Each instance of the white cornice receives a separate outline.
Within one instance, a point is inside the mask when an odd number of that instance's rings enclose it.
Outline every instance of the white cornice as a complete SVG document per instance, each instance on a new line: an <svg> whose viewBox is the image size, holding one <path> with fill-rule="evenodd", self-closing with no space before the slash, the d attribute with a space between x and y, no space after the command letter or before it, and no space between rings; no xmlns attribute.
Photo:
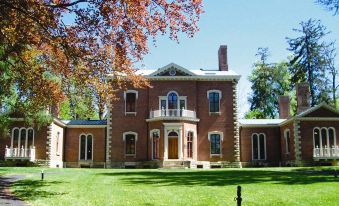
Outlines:
<svg viewBox="0 0 339 206"><path fill-rule="evenodd" d="M198 122L201 120L197 118L181 117L155 117L157 118L146 119L146 122L162 121L167 120L172 120L187 121Z"/></svg>
<svg viewBox="0 0 339 206"><path fill-rule="evenodd" d="M67 125L67 128L105 128L108 126L106 125Z"/></svg>
<svg viewBox="0 0 339 206"><path fill-rule="evenodd" d="M239 75L230 75L224 76L220 75L212 76L152 76L148 75L143 77L147 78L146 79L158 81L166 81L170 80L177 81L228 81L239 80L241 76Z"/></svg>

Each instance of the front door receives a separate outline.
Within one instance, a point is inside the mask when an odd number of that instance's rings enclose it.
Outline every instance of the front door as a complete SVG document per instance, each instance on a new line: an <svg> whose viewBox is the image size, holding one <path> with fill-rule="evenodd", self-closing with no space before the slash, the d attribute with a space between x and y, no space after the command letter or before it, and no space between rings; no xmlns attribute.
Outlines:
<svg viewBox="0 0 339 206"><path fill-rule="evenodd" d="M168 159L178 159L178 137L169 137L168 140Z"/></svg>

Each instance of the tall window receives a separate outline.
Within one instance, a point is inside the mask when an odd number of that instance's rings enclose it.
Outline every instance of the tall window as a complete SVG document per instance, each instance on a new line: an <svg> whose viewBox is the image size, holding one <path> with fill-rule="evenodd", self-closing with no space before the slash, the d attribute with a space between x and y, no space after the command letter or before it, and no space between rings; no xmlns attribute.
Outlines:
<svg viewBox="0 0 339 206"><path fill-rule="evenodd" d="M288 154L290 153L290 130L288 129L286 129L284 133L285 141L285 153Z"/></svg>
<svg viewBox="0 0 339 206"><path fill-rule="evenodd" d="M222 137L222 133L218 132L211 132L210 134L209 132L210 149L210 155L221 155L221 145Z"/></svg>
<svg viewBox="0 0 339 206"><path fill-rule="evenodd" d="M135 90L128 90L124 92L125 106L125 113L127 114L129 113L136 114L136 102L138 98L138 92Z"/></svg>
<svg viewBox="0 0 339 206"><path fill-rule="evenodd" d="M207 94L208 94L209 106L209 112L212 113L216 113L220 112L220 103L221 95L221 91L217 90L209 90Z"/></svg>
<svg viewBox="0 0 339 206"><path fill-rule="evenodd" d="M12 129L11 144L11 148L21 148L28 149L34 146L34 132L33 128L27 128L21 127L23 128L14 128Z"/></svg>
<svg viewBox="0 0 339 206"><path fill-rule="evenodd" d="M151 132L152 138L152 159L159 159L159 141L160 137L159 130L155 130Z"/></svg>
<svg viewBox="0 0 339 206"><path fill-rule="evenodd" d="M84 135L86 134L82 134L81 136L80 134L80 160L92 160L93 158L92 153L93 155L93 136L90 134Z"/></svg>
<svg viewBox="0 0 339 206"><path fill-rule="evenodd" d="M56 139L56 155L59 155L59 146L60 132L57 132Z"/></svg>
<svg viewBox="0 0 339 206"><path fill-rule="evenodd" d="M266 160L266 138L264 134L262 133L259 134L255 133L252 136L252 159L255 160Z"/></svg>
<svg viewBox="0 0 339 206"><path fill-rule="evenodd" d="M317 148L322 148L326 146L327 148L331 147L336 146L336 141L335 130L333 127L329 127L329 128L324 127L322 128L314 128L313 133L314 143L314 147Z"/></svg>
<svg viewBox="0 0 339 206"><path fill-rule="evenodd" d="M178 97L176 93L172 92L168 94L168 109L178 109Z"/></svg>
<svg viewBox="0 0 339 206"><path fill-rule="evenodd" d="M125 142L125 155L128 156L135 156L136 154L136 148L137 134L133 132L126 132L128 133L124 133L123 138Z"/></svg>
<svg viewBox="0 0 339 206"><path fill-rule="evenodd" d="M188 158L192 158L193 156L193 131L192 133L191 131L187 133L187 156Z"/></svg>

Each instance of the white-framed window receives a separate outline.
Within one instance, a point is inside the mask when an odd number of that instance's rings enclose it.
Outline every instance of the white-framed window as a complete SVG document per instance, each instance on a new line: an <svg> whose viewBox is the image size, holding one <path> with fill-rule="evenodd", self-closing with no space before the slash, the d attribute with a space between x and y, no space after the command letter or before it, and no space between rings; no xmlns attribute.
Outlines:
<svg viewBox="0 0 339 206"><path fill-rule="evenodd" d="M123 140L125 143L125 156L136 156L136 144L138 136L139 135L135 132L124 132L123 135Z"/></svg>
<svg viewBox="0 0 339 206"><path fill-rule="evenodd" d="M209 113L220 113L220 101L222 97L222 92L219 90L208 90L207 92L207 96L209 103Z"/></svg>
<svg viewBox="0 0 339 206"><path fill-rule="evenodd" d="M290 135L290 131L289 129L285 129L284 133L285 145L285 154L289 154L290 152L290 137L291 139Z"/></svg>
<svg viewBox="0 0 339 206"><path fill-rule="evenodd" d="M193 158L193 144L194 132L192 131L188 131L187 134L187 158Z"/></svg>
<svg viewBox="0 0 339 206"><path fill-rule="evenodd" d="M167 96L159 96L159 110L178 109L186 109L187 107L187 96L179 96L179 94L175 91L172 91L168 92Z"/></svg>
<svg viewBox="0 0 339 206"><path fill-rule="evenodd" d="M263 133L253 133L251 138L252 140L252 160L266 160L266 135Z"/></svg>
<svg viewBox="0 0 339 206"><path fill-rule="evenodd" d="M150 131L150 135L152 144L152 159L155 159L153 160L159 159L160 155L159 157L160 152L159 151L160 135L160 130L158 129L154 129Z"/></svg>
<svg viewBox="0 0 339 206"><path fill-rule="evenodd" d="M216 131L214 132L209 132L208 135L208 139L210 142L210 156L221 156L222 154L222 149L223 133L221 132Z"/></svg>
<svg viewBox="0 0 339 206"><path fill-rule="evenodd" d="M19 149L24 148L25 150L34 147L34 129L30 127L28 128L22 127L20 128L16 127L12 129L11 142L11 148L17 148Z"/></svg>
<svg viewBox="0 0 339 206"><path fill-rule="evenodd" d="M136 105L138 97L138 91L134 90L128 90L124 92L125 108L125 114L132 114L136 115Z"/></svg>
<svg viewBox="0 0 339 206"><path fill-rule="evenodd" d="M82 133L79 137L79 160L85 160L83 161L93 160L93 135L91 134L86 134Z"/></svg>
<svg viewBox="0 0 339 206"><path fill-rule="evenodd" d="M59 146L60 136L60 132L57 132L56 139L56 155L59 156L60 154Z"/></svg>
<svg viewBox="0 0 339 206"><path fill-rule="evenodd" d="M314 148L325 148L323 147L331 148L334 146L336 146L336 133L335 128L331 127L325 127L319 128L321 127L315 127L313 130L313 142Z"/></svg>

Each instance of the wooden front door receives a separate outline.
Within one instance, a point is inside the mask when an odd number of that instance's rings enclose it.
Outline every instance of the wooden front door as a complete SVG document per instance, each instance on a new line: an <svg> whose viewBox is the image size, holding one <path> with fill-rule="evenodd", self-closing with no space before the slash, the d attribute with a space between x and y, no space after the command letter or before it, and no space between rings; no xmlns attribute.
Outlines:
<svg viewBox="0 0 339 206"><path fill-rule="evenodd" d="M178 138L176 137L171 137L173 138L168 138L168 159L178 159Z"/></svg>

